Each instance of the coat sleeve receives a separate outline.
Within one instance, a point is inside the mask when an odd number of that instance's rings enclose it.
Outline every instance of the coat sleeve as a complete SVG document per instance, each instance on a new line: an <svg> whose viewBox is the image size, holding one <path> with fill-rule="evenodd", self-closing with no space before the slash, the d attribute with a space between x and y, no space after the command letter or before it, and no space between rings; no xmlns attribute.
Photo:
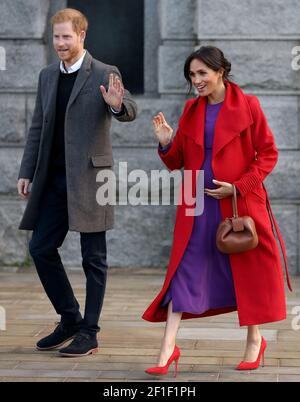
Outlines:
<svg viewBox="0 0 300 402"><path fill-rule="evenodd" d="M171 142L168 147L163 148L159 146L158 149L158 153L161 159L168 168L172 171L172 170L181 169L184 165L183 151L182 142L182 135L180 131L180 129L178 129L175 136Z"/></svg>
<svg viewBox="0 0 300 402"><path fill-rule="evenodd" d="M125 92L123 100L122 111L119 113L113 113L110 108L110 111L114 118L121 122L127 122L135 120L137 116L137 105L135 101L134 101L130 92L126 89L125 88ZM109 74L114 73L118 75L122 81L121 73L120 73L119 69L115 66L113 66L112 69L108 70L105 77L105 85L109 86L108 85L109 79Z"/></svg>
<svg viewBox="0 0 300 402"><path fill-rule="evenodd" d="M249 104L252 112L254 123L251 128L251 131L253 143L256 153L256 158L251 164L249 168L237 181L233 182L239 191L242 197L243 197L250 192L261 183L262 183L265 178L274 168L278 159L278 151L276 147L273 134L269 127L265 116L261 108L259 100L254 96L249 97Z"/></svg>
<svg viewBox="0 0 300 402"><path fill-rule="evenodd" d="M43 113L41 97L41 83L42 71L39 76L37 94L34 112L33 113L32 122L29 130L25 147L21 163L18 179L23 178L29 179L32 181L35 171L38 157L40 141L42 129L43 121Z"/></svg>

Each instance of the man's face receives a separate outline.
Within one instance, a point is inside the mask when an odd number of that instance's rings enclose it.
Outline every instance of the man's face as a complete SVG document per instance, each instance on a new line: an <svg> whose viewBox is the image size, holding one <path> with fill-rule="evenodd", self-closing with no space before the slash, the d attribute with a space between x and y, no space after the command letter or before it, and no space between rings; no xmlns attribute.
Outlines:
<svg viewBox="0 0 300 402"><path fill-rule="evenodd" d="M53 42L54 48L57 53L59 58L66 64L71 65L73 61L75 61L82 52L84 46L85 32L83 31L78 35L73 29L71 21L59 23L53 25Z"/></svg>

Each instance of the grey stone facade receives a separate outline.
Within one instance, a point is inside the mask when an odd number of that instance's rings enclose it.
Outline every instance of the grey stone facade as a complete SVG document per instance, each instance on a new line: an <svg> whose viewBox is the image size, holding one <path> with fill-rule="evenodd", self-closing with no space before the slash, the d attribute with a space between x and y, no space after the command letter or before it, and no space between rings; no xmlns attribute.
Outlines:
<svg viewBox="0 0 300 402"><path fill-rule="evenodd" d="M221 47L232 63L233 78L246 92L256 94L259 98L275 136L280 153L279 161L274 171L266 180L274 211L285 239L291 273L300 273L300 224L299 220L300 178L299 150L300 144L299 110L300 102L300 72L292 69L292 49L300 44L300 3L296 0L237 0L212 2L208 0L145 0L145 94L136 98L139 108L139 117L133 124L122 124L114 122L112 132L116 165L121 161L128 161L128 167L144 169L148 172L152 169L160 169L162 165L156 153L156 142L152 132L151 117L161 109L175 129L186 97L186 86L182 71L185 58L193 50L203 44L212 44ZM16 180L22 152L34 105L38 73L46 64L54 60L48 21L50 15L67 4L64 0L2 0L0 4L0 48L5 49L6 57L6 70L0 70L0 168L2 179L0 183L0 264L9 265L28 263L27 245L31 234L18 231L17 227L25 203L19 200L16 191ZM113 266L166 266L169 256L176 207L154 206L117 206L116 211L116 228L108 233L109 264ZM67 266L80 266L81 260L79 249L78 234L70 232L62 249L62 257Z"/></svg>

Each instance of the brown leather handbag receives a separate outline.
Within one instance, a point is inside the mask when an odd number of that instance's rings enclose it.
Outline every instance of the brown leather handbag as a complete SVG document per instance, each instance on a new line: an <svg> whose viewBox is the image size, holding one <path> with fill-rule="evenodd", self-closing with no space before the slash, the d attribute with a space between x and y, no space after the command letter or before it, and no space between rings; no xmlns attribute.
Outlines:
<svg viewBox="0 0 300 402"><path fill-rule="evenodd" d="M232 199L233 213L233 218L227 218L219 224L216 235L216 243L217 247L222 253L229 254L239 253L247 251L255 248L258 244L258 236L257 234L254 220L249 216L245 216L241 217L238 216L237 201L236 188L233 184L233 195Z"/></svg>

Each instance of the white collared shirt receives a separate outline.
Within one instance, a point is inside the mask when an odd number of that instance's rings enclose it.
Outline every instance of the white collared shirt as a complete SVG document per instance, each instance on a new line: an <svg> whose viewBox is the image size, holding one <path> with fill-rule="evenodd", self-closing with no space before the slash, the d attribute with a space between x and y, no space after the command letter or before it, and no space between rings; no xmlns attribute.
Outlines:
<svg viewBox="0 0 300 402"><path fill-rule="evenodd" d="M60 71L63 73L67 74L75 72L81 68L84 58L86 54L86 50L84 50L84 52L80 59L76 61L73 65L69 67L65 67L65 66L62 60L60 63Z"/></svg>

